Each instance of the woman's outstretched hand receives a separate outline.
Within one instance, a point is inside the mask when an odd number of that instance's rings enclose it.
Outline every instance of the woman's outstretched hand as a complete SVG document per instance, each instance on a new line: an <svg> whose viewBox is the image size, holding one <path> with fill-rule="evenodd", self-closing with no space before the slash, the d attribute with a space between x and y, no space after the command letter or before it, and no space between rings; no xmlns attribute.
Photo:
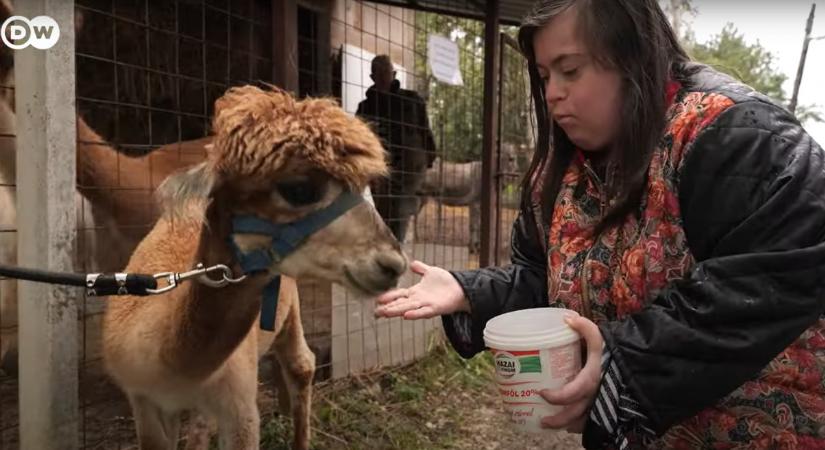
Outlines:
<svg viewBox="0 0 825 450"><path fill-rule="evenodd" d="M387 318L401 316L408 320L428 318L460 311L469 311L470 307L462 288L451 274L442 268L434 266L429 266L419 261L414 261L411 265L411 270L422 277L418 283L408 288L396 289L383 294L377 298L378 305L375 311L375 316Z"/></svg>

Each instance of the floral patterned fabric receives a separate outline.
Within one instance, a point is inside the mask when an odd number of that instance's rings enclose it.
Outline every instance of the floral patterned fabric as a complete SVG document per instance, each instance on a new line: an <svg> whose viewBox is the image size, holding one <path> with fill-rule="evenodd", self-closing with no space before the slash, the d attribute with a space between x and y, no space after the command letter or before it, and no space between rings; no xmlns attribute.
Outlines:
<svg viewBox="0 0 825 450"><path fill-rule="evenodd" d="M734 103L721 94L683 92L669 108L667 130L650 163L647 189L637 214L629 214L620 226L608 228L599 236L593 236L594 226L606 207L602 182L583 157L574 159L564 177L547 235L548 251L548 285L550 302L575 310L597 322L620 319L639 310L654 298L667 284L687 275L696 262L691 254L681 220L677 186L682 162L689 145L703 129ZM768 365L754 380L747 382L716 405L672 428L654 444L653 448L693 449L698 448L786 448L825 449L825 320L821 320Z"/></svg>

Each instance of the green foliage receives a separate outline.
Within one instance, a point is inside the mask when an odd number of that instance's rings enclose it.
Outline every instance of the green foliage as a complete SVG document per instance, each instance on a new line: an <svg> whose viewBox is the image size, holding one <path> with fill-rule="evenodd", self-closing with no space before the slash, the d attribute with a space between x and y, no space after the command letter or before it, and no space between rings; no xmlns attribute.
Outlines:
<svg viewBox="0 0 825 450"><path fill-rule="evenodd" d="M809 105L797 105L795 113L798 119L801 123L816 122L825 122L825 119L819 109L818 105Z"/></svg>
<svg viewBox="0 0 825 450"><path fill-rule="evenodd" d="M691 38L688 43L689 52L694 59L709 65L736 78L760 92L780 102L787 102L787 97L781 85L787 80L787 76L779 72L774 66L774 56L757 42L752 44L745 41L744 36L737 30L733 24L729 23L707 43L697 43Z"/></svg>
<svg viewBox="0 0 825 450"><path fill-rule="evenodd" d="M692 58L730 75L784 105L788 105L790 96L782 88L788 77L777 69L774 64L775 57L758 42L750 44L732 23L728 23L719 33L706 42L702 43L697 42L692 32L686 32L682 41ZM824 121L816 105L799 104L796 109L796 115L801 122L812 121Z"/></svg>

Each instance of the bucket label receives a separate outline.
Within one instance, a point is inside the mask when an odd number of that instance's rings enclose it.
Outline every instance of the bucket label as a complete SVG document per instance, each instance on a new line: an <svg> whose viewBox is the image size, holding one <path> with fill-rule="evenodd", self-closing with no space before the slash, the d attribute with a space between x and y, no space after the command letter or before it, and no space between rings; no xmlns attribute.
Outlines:
<svg viewBox="0 0 825 450"><path fill-rule="evenodd" d="M498 376L502 378L508 379L518 373L519 367L519 360L508 353L501 353L495 356L495 366Z"/></svg>
<svg viewBox="0 0 825 450"><path fill-rule="evenodd" d="M538 393L543 389L557 389L574 378L581 366L580 347L578 341L569 344L548 349L519 351L490 348L493 358L498 389L504 408L509 414L511 422L524 431L539 432L543 431L540 425L541 418L559 413L563 410L563 406L550 404Z"/></svg>
<svg viewBox="0 0 825 450"><path fill-rule="evenodd" d="M497 353L494 359L497 374L502 378L507 379L512 377L517 374L532 373L542 373L542 365L539 350L534 351L527 351L501 352Z"/></svg>

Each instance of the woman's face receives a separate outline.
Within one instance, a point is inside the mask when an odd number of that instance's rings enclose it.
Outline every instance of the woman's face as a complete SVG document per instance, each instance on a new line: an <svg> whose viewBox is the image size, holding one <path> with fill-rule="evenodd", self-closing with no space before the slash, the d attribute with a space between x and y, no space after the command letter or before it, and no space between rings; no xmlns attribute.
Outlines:
<svg viewBox="0 0 825 450"><path fill-rule="evenodd" d="M577 31L577 12L574 6L556 17L534 35L534 47L537 66L545 88L545 97L552 119L563 129L574 145L586 151L600 151L609 148L616 138L621 122L621 75L614 70L603 68L595 62Z"/></svg>

